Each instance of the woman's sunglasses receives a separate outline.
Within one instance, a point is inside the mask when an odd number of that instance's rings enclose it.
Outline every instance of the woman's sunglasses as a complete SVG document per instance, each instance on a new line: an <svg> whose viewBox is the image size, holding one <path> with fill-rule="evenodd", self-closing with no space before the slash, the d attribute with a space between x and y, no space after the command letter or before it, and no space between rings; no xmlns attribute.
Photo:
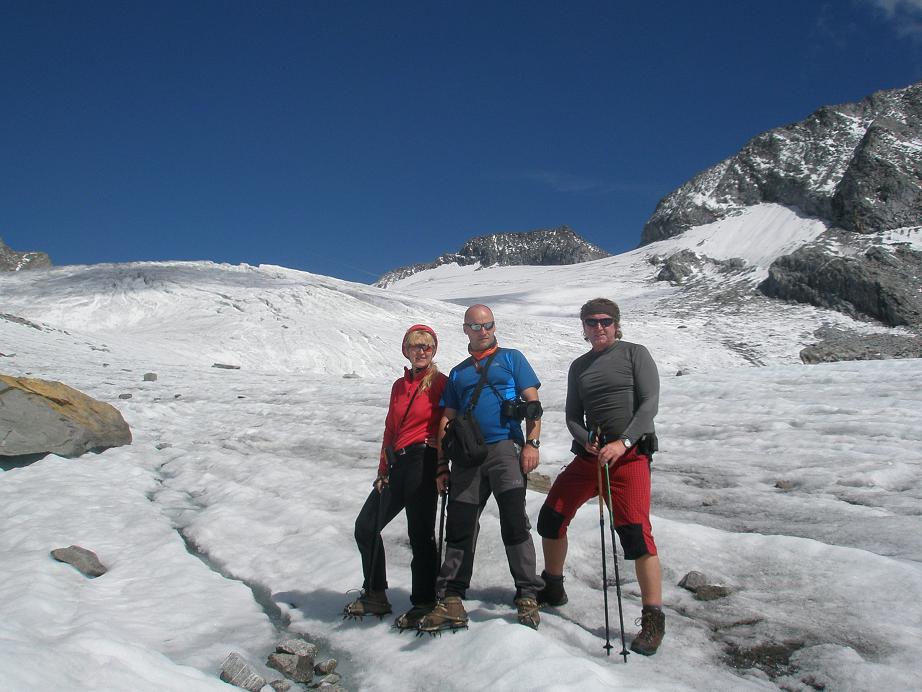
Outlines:
<svg viewBox="0 0 922 692"><path fill-rule="evenodd" d="M610 327L614 323L614 319L609 317L610 318L585 318L584 321L585 325L589 327L594 328L600 325L605 328Z"/></svg>

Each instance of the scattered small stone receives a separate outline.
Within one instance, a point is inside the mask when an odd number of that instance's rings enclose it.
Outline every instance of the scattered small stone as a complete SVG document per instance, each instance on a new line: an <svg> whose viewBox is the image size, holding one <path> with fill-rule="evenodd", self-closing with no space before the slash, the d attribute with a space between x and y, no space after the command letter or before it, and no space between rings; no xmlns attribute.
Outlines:
<svg viewBox="0 0 922 692"><path fill-rule="evenodd" d="M731 591L728 587L719 585L705 584L697 588L694 593L694 599L702 601L710 601L715 600L729 596Z"/></svg>
<svg viewBox="0 0 922 692"><path fill-rule="evenodd" d="M161 442L156 445L156 450L160 450L172 447L172 443Z"/></svg>
<svg viewBox="0 0 922 692"><path fill-rule="evenodd" d="M719 503L718 499L714 497L706 497L701 504L706 507L715 506Z"/></svg>
<svg viewBox="0 0 922 692"><path fill-rule="evenodd" d="M256 670L237 652L230 653L222 664L222 671L219 678L223 681L253 692L258 692L265 686L266 682L264 678L256 672Z"/></svg>
<svg viewBox="0 0 922 692"><path fill-rule="evenodd" d="M319 686L317 687L328 685L333 686L338 685L341 681L341 675L334 673L332 673L325 676L319 681Z"/></svg>
<svg viewBox="0 0 922 692"><path fill-rule="evenodd" d="M66 548L59 548L51 551L51 555L55 560L73 565L79 571L89 578L94 578L105 574L107 571L106 567L101 563L97 555L92 551L76 545L72 545Z"/></svg>
<svg viewBox="0 0 922 692"><path fill-rule="evenodd" d="M132 398L132 394L128 393L123 393L118 395L118 398L122 400L127 400Z"/></svg>
<svg viewBox="0 0 922 692"><path fill-rule="evenodd" d="M237 399L244 399L247 398L243 395L237 395Z"/></svg>
<svg viewBox="0 0 922 692"><path fill-rule="evenodd" d="M111 364L103 362L105 363L102 363L102 367L109 367L109 365Z"/></svg>
<svg viewBox="0 0 922 692"><path fill-rule="evenodd" d="M697 571L690 571L683 577L677 585L688 590L693 592L702 586L707 585L708 579L706 575Z"/></svg>
<svg viewBox="0 0 922 692"><path fill-rule="evenodd" d="M241 366L237 365L233 365L220 363L215 363L211 366L214 368L225 369L240 369Z"/></svg>
<svg viewBox="0 0 922 692"><path fill-rule="evenodd" d="M343 378L348 379L358 379L362 377L354 371L350 372L352 373L343 374Z"/></svg>
<svg viewBox="0 0 922 692"><path fill-rule="evenodd" d="M795 484L793 481L787 480L782 479L777 481L774 487L781 490L786 491L791 490L795 488Z"/></svg>
<svg viewBox="0 0 922 692"><path fill-rule="evenodd" d="M179 399L183 396L180 394L175 394L174 397L174 399Z"/></svg>
<svg viewBox="0 0 922 692"><path fill-rule="evenodd" d="M675 376L684 376L690 374L690 370L686 368L681 368L676 372Z"/></svg>
<svg viewBox="0 0 922 692"><path fill-rule="evenodd" d="M276 653L284 653L311 658L311 664L313 667L318 650L317 646L301 639L289 639L283 641L276 646Z"/></svg>
<svg viewBox="0 0 922 692"><path fill-rule="evenodd" d="M150 373L145 373L143 376L143 381L155 381L159 378L158 377L156 373L148 372Z"/></svg>
<svg viewBox="0 0 922 692"><path fill-rule="evenodd" d="M332 658L329 658L315 664L314 669L315 673L322 675L326 675L335 672L338 663L336 659Z"/></svg>
<svg viewBox="0 0 922 692"><path fill-rule="evenodd" d="M267 662L268 666L280 672L290 679L296 682L310 682L313 678L313 660L309 657L286 653L277 652L269 655Z"/></svg>
<svg viewBox="0 0 922 692"><path fill-rule="evenodd" d="M274 680L269 682L269 685L277 692L288 692L292 687L292 683L286 680L278 679L280 680Z"/></svg>

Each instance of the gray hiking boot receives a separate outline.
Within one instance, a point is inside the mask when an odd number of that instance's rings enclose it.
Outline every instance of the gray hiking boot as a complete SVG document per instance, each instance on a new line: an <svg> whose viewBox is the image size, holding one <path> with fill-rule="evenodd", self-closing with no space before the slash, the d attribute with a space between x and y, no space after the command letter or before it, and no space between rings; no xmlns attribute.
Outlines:
<svg viewBox="0 0 922 692"><path fill-rule="evenodd" d="M466 629L468 625L468 616L462 602L461 598L457 596L447 596L438 602L434 608L420 620L417 626L418 633L428 633L433 634L446 630Z"/></svg>
<svg viewBox="0 0 922 692"><path fill-rule="evenodd" d="M393 611L384 591L374 591L366 590L354 601L346 605L343 610L343 618L360 619L367 615L372 615L376 616L380 619Z"/></svg>
<svg viewBox="0 0 922 692"><path fill-rule="evenodd" d="M396 618L394 625L401 632L408 629L416 630L421 620L434 609L436 603L423 604L415 605L409 610Z"/></svg>
<svg viewBox="0 0 922 692"><path fill-rule="evenodd" d="M546 586L537 592L537 599L539 606L562 606L568 602L568 598L563 585L564 579L563 575L552 575L543 570L541 576Z"/></svg>
<svg viewBox="0 0 922 692"><path fill-rule="evenodd" d="M531 628L537 630L540 622L539 606L537 601L533 598L527 597L521 597L514 600L518 610L517 614L518 622Z"/></svg>
<svg viewBox="0 0 922 692"><path fill-rule="evenodd" d="M630 647L633 652L646 656L655 654L663 639L665 632L665 616L661 609L657 607L643 606L642 615L635 623L641 625L641 632L634 637Z"/></svg>

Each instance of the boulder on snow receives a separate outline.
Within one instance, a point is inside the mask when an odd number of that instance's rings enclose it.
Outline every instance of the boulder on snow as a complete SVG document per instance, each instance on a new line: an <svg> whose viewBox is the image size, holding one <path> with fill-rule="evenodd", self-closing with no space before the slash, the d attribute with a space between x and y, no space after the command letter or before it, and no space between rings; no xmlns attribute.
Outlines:
<svg viewBox="0 0 922 692"><path fill-rule="evenodd" d="M76 457L88 451L99 451L106 448L130 444L132 439L129 427L117 409L108 404L94 399L60 382L0 375L0 456L14 456L49 452L66 457Z"/></svg>
<svg viewBox="0 0 922 692"><path fill-rule="evenodd" d="M94 578L105 574L107 571L106 567L101 563L97 555L92 551L76 545L72 545L66 548L59 548L51 551L51 556L58 561L70 564L87 577Z"/></svg>

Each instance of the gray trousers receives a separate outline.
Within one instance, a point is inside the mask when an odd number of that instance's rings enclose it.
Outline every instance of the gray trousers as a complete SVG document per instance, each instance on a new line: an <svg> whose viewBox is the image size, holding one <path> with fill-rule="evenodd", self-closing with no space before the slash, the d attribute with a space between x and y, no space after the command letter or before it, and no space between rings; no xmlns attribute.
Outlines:
<svg viewBox="0 0 922 692"><path fill-rule="evenodd" d="M536 555L529 522L525 508L525 494L526 480L520 465L520 448L512 439L489 444L487 458L480 466L471 468L452 465L446 524L446 553L437 582L437 592L440 598L449 595L465 597L472 576L474 556L480 525L480 516L491 494L495 497L499 510L501 532L510 571L516 587L516 596L534 597L544 585L543 581L536 573Z"/></svg>

